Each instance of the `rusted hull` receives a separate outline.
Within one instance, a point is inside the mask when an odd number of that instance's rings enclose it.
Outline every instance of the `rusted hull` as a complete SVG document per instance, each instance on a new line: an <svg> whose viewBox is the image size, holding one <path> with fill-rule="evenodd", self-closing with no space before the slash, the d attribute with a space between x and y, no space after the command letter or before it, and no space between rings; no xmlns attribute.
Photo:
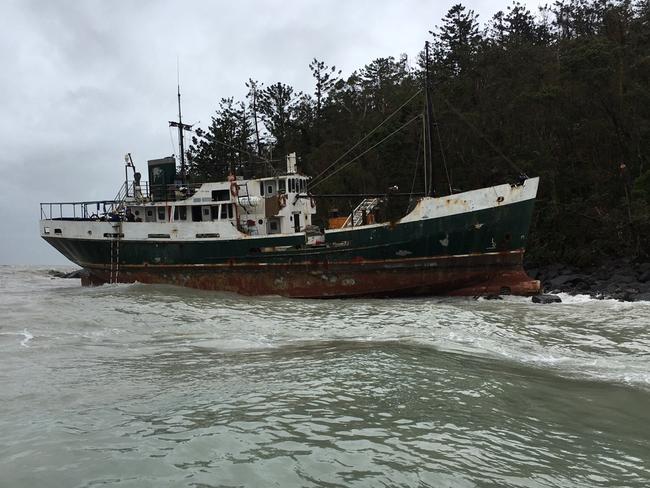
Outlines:
<svg viewBox="0 0 650 488"><path fill-rule="evenodd" d="M540 292L540 282L527 276L522 267L523 250L491 253L422 258L322 263L270 264L237 263L214 265L132 265L122 266L116 271L104 266L87 267L90 275L83 281L83 285L96 285L111 282L132 283L169 284L202 289L237 293L244 295L276 295L300 298L386 297L405 296L442 295L475 296L497 294L532 295Z"/></svg>

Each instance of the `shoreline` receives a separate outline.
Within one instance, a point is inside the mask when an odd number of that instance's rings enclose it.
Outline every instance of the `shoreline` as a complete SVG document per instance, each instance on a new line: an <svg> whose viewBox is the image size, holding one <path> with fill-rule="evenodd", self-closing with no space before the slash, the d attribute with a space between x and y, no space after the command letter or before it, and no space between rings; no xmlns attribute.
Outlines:
<svg viewBox="0 0 650 488"><path fill-rule="evenodd" d="M556 293L560 292L575 295L581 294L590 296L596 299L615 299L621 301L650 301L650 262L640 262L627 258L609 260L600 265L580 268L575 266L560 264L553 264L544 266L524 265L525 269L531 278L541 280L543 293Z"/></svg>

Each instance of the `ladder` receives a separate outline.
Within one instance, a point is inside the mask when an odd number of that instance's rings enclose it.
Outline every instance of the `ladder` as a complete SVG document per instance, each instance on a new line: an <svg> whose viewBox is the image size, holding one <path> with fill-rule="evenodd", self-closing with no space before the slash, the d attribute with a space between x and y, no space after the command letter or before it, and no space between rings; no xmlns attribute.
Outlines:
<svg viewBox="0 0 650 488"><path fill-rule="evenodd" d="M119 275L120 244L120 237L122 230L121 221L119 224L113 226L114 233L112 238L110 242L110 259L109 284L118 283Z"/></svg>
<svg viewBox="0 0 650 488"><path fill-rule="evenodd" d="M366 216L375 209L380 202L380 198L370 198L368 199L364 199L355 209L352 214L348 217L343 226L346 227L351 225L354 227L359 226L363 224L363 220L364 212Z"/></svg>

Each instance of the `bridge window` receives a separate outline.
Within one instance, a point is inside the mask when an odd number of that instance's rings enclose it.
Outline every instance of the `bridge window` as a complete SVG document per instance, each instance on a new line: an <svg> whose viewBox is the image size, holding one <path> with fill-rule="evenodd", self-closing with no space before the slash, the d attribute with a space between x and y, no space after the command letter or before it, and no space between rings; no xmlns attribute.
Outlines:
<svg viewBox="0 0 650 488"><path fill-rule="evenodd" d="M174 220L186 220L187 218L187 207L185 206L178 206L174 208ZM136 212L136 216L138 214L137 210Z"/></svg>
<svg viewBox="0 0 650 488"><path fill-rule="evenodd" d="M202 221L202 219L201 206L195 205L196 206L192 206L192 221L194 222L198 222Z"/></svg>
<svg viewBox="0 0 650 488"><path fill-rule="evenodd" d="M230 199L230 191L226 189L227 190L213 190L212 193L212 200L215 201L229 201Z"/></svg>

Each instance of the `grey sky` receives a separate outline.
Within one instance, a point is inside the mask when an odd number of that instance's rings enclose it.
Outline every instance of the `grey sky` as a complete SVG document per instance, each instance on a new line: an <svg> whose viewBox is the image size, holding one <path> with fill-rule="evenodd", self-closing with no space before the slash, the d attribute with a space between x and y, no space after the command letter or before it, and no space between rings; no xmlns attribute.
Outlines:
<svg viewBox="0 0 650 488"><path fill-rule="evenodd" d="M137 167L144 170L147 160L173 153L167 121L176 116L176 61L179 56L184 122L206 124L222 96L244 97L244 82L250 77L267 84L281 81L307 93L312 91L309 63L314 57L341 68L345 76L378 57L405 53L414 58L429 33L455 1L436 2L420 0L376 1L191 1L3 0L0 27L0 98L0 131L3 148L0 154L0 215L3 225L0 235L0 264L55 264L68 262L38 237L39 202L108 199L114 197L123 179L123 154L131 152ZM482 23L510 2L487 0L463 4L479 13Z"/></svg>

